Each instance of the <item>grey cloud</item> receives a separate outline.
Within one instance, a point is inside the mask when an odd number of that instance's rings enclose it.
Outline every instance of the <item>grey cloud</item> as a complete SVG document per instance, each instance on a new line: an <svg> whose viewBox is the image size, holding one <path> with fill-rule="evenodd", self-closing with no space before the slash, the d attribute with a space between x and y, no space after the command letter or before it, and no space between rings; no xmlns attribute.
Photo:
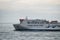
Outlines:
<svg viewBox="0 0 60 40"><path fill-rule="evenodd" d="M35 0L30 0L31 1L28 0L24 1L26 0L21 1L23 0L13 0L9 1L11 0L7 1L8 0L4 1L0 1L0 20L1 18L0 22L9 22L13 23L16 22L20 22L18 21L19 19L19 18L23 17L24 19L27 15L29 18L38 18L42 19L53 20L53 19L56 20L56 19L60 21L60 6L58 1L57 4L55 2L58 0L54 0L56 1L53 3L49 3L47 2L46 4L42 3L38 3L42 0L38 1L40 0L36 1L38 0L33 1ZM30 2L32 1L32 3ZM52 1L53 0L51 0L51 1Z"/></svg>

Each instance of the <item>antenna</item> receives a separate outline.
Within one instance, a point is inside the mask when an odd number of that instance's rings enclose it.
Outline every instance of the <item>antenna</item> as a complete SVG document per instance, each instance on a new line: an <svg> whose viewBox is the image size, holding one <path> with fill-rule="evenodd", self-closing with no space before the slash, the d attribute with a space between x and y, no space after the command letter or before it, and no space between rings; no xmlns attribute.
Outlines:
<svg viewBox="0 0 60 40"><path fill-rule="evenodd" d="M26 20L28 20L28 17L26 15Z"/></svg>

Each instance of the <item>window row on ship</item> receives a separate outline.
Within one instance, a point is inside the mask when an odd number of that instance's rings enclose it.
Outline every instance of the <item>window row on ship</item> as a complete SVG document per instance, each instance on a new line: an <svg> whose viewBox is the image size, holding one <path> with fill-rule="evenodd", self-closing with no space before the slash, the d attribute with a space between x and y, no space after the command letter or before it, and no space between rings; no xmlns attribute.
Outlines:
<svg viewBox="0 0 60 40"><path fill-rule="evenodd" d="M29 26L44 26L42 25L26 25Z"/></svg>
<svg viewBox="0 0 60 40"><path fill-rule="evenodd" d="M44 23L48 24L48 22L26 22L29 24L44 24Z"/></svg>

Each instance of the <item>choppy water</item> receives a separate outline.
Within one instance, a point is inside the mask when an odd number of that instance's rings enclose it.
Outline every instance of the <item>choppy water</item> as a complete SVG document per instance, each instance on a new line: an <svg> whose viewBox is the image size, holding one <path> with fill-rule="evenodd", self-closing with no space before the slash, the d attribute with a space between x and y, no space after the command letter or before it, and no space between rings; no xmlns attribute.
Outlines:
<svg viewBox="0 0 60 40"><path fill-rule="evenodd" d="M54 32L48 31L50 32L44 31L46 32L42 31L44 32L40 31L36 32L32 31L14 31L14 26L13 28L12 24L0 24L0 40L60 40L60 32Z"/></svg>

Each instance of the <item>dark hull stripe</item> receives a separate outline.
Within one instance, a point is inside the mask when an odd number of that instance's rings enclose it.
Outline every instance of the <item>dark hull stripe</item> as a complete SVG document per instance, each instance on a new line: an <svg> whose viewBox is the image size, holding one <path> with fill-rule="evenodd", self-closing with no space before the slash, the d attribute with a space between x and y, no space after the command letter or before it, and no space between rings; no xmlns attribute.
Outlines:
<svg viewBox="0 0 60 40"><path fill-rule="evenodd" d="M49 29L16 29L16 31L60 31L60 28L59 30L57 29L53 30Z"/></svg>

